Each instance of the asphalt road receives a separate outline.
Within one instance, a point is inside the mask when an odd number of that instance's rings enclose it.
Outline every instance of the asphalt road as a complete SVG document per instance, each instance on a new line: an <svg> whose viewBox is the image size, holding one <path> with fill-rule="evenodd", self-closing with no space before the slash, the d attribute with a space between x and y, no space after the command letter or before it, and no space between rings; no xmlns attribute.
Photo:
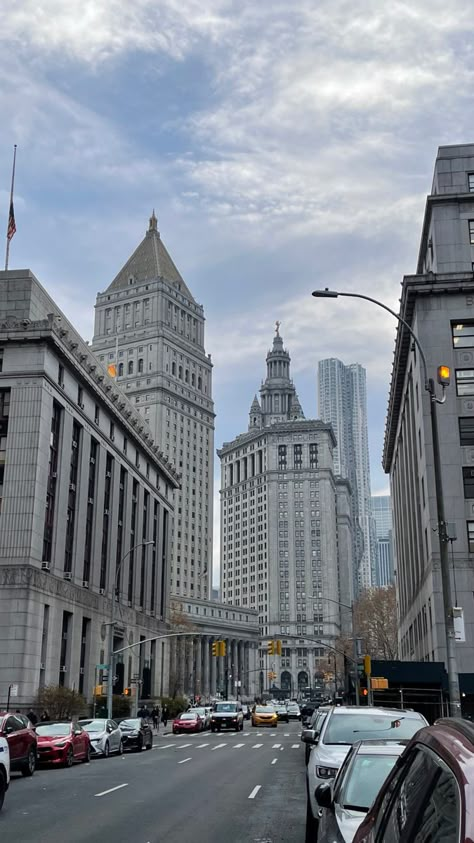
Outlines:
<svg viewBox="0 0 474 843"><path fill-rule="evenodd" d="M40 769L30 780L14 774L0 817L0 843L166 843L281 843L303 843L305 818L304 745L300 743L300 727L298 723L279 724L277 729L253 728L246 722L243 733L228 732L178 736L161 733L155 737L153 750L94 760L89 764L79 764L70 769Z"/></svg>

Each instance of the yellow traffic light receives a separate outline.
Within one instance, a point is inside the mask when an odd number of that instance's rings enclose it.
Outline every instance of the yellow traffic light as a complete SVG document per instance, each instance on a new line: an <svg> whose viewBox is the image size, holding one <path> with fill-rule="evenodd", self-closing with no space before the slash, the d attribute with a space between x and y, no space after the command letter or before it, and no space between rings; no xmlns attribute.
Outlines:
<svg viewBox="0 0 474 843"><path fill-rule="evenodd" d="M226 655L226 642L223 640L222 639L219 643L219 655L223 657L227 656Z"/></svg>
<svg viewBox="0 0 474 843"><path fill-rule="evenodd" d="M365 655L364 658L364 672L368 677L371 673L371 658L369 655Z"/></svg>
<svg viewBox="0 0 474 843"><path fill-rule="evenodd" d="M437 377L439 385L448 386L450 382L450 367L445 365L440 365L437 370Z"/></svg>
<svg viewBox="0 0 474 843"><path fill-rule="evenodd" d="M131 689L132 688L128 687L124 689L123 694L126 696L130 696L131 694Z"/></svg>
<svg viewBox="0 0 474 843"><path fill-rule="evenodd" d="M212 656L213 656L217 657L219 654L219 646L220 642L216 641L215 640L212 644Z"/></svg>
<svg viewBox="0 0 474 843"><path fill-rule="evenodd" d="M95 697L104 695L103 694L103 688L102 684L99 684L95 686L94 693Z"/></svg>
<svg viewBox="0 0 474 843"><path fill-rule="evenodd" d="M276 646L276 654L279 656L281 656L282 652L282 644L281 640L278 640L275 642Z"/></svg>
<svg viewBox="0 0 474 843"><path fill-rule="evenodd" d="M272 657L275 653L275 643L273 640L269 642L268 641L267 650L268 655L272 655Z"/></svg>

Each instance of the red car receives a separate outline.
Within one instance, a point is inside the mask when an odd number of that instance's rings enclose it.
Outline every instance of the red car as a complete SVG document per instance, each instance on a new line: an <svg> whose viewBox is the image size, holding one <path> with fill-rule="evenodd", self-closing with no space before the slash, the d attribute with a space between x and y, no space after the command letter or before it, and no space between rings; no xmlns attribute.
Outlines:
<svg viewBox="0 0 474 843"><path fill-rule="evenodd" d="M27 717L18 713L14 714L3 711L0 715L0 736L5 737L8 743L10 758L10 767L11 771L19 771L25 776L32 776L35 770L37 757L37 740L35 732L32 725Z"/></svg>
<svg viewBox="0 0 474 843"><path fill-rule="evenodd" d="M413 843L419 841L439 841L443 843L471 843L474 839L474 725L462 719L442 718L433 725L419 730L411 740L384 783L374 803L356 832L353 843Z"/></svg>
<svg viewBox="0 0 474 843"><path fill-rule="evenodd" d="M36 732L38 744L38 763L44 764L48 763L71 767L75 761L89 762L91 757L90 739L88 733L76 722L49 722L36 725Z"/></svg>
<svg viewBox="0 0 474 843"><path fill-rule="evenodd" d="M174 734L196 732L204 731L204 719L194 711L190 710L179 715L174 720L172 730Z"/></svg>

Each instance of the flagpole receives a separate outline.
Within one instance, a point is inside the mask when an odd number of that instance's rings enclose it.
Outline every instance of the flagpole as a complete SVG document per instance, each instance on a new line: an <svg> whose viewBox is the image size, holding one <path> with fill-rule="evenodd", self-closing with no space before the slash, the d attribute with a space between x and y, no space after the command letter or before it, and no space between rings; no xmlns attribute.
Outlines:
<svg viewBox="0 0 474 843"><path fill-rule="evenodd" d="M12 169L11 188L10 194L9 213L7 225L7 240L6 244L5 265L5 271L8 271L9 256L10 238L8 236L10 220L10 210L12 206L13 201L14 183L16 162L16 158L17 144L15 144L14 147L13 165Z"/></svg>

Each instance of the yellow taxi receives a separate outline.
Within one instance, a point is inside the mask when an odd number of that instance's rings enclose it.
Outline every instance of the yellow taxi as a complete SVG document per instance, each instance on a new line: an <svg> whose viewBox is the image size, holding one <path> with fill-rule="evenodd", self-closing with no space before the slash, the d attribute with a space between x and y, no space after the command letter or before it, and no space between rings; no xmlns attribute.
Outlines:
<svg viewBox="0 0 474 843"><path fill-rule="evenodd" d="M272 706L261 705L257 705L253 708L251 718L252 726L266 726L277 727L278 721L278 714Z"/></svg>

